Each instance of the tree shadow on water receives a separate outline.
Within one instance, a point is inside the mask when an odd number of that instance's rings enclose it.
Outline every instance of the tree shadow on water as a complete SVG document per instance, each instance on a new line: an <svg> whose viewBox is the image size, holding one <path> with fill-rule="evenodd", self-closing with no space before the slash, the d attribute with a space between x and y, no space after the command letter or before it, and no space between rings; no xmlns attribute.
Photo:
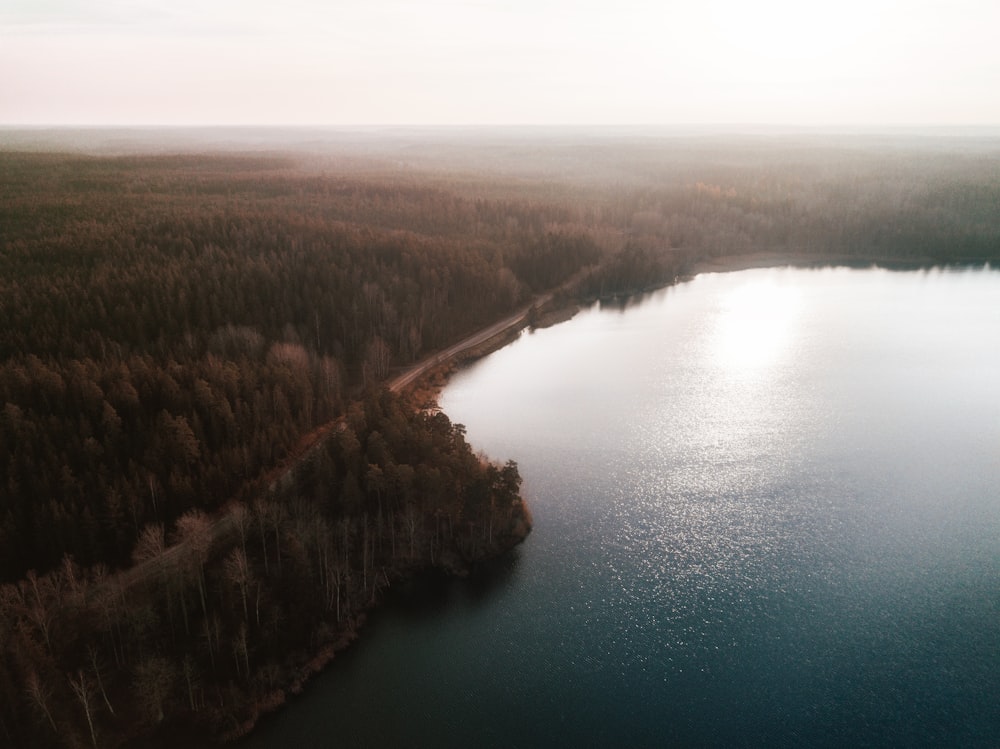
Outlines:
<svg viewBox="0 0 1000 749"><path fill-rule="evenodd" d="M515 549L495 559L477 563L467 577L456 577L437 570L432 570L393 586L388 593L383 603L374 613L375 618L385 613L411 620L418 620L439 615L451 608L459 606L476 608L489 602L510 586L517 573L520 560L519 550Z"/></svg>

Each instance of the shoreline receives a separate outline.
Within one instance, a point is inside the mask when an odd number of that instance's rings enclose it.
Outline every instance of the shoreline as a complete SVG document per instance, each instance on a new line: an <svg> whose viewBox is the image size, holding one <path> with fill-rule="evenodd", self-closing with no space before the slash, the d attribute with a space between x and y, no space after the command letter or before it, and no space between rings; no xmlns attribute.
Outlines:
<svg viewBox="0 0 1000 749"><path fill-rule="evenodd" d="M866 265L877 264L878 261L834 253L816 255L803 252L793 253L780 253L764 251L734 255L727 255L697 260L687 275L691 277L706 273L723 273L757 269L783 267L831 267L857 265L861 263Z"/></svg>
<svg viewBox="0 0 1000 749"><path fill-rule="evenodd" d="M901 257L854 255L839 253L817 253L799 252L783 253L763 250L755 252L706 258L696 260L686 277L692 277L705 273L723 273L754 269L787 267L810 268L838 267L861 268L877 267L906 270L967 264L960 261L947 262L929 257Z"/></svg>
<svg viewBox="0 0 1000 749"><path fill-rule="evenodd" d="M514 342L526 330L548 328L570 320L587 305L601 300L572 294L557 302L552 296L534 307L534 314L524 316L519 322L476 344L454 352L398 386L398 390L409 395L419 409L440 411L439 396L457 372ZM279 712L296 696L301 694L309 681L334 666L337 656L358 640L369 616L384 600L384 592L354 615L332 641L317 644L294 669L290 680L253 706L241 723L215 741L219 744L237 746L252 734L259 722ZM779 255L764 252L699 260L689 273L660 284L630 291L619 296L631 297L683 283L702 273L729 272L769 267L846 265L848 258L844 256ZM527 504L522 502L526 523L508 536L506 547L493 556L475 560L465 560L461 568L457 561L428 568L404 570L395 582L437 572L456 578L467 577L476 563L508 554L530 534L532 522ZM285 473L294 473L294 466Z"/></svg>
<svg viewBox="0 0 1000 749"><path fill-rule="evenodd" d="M246 711L228 730L215 735L203 737L202 743L192 744L206 749L211 746L239 746L251 736L261 721L278 713L305 690L308 683L332 667L340 655L362 637L363 629L375 610L382 606L392 587L423 576L437 574L458 580L469 578L478 566L502 558L526 540L532 531L533 519L527 504L522 500L518 511L490 545L483 548L478 555L470 556L451 549L435 563L404 565L395 569L383 568L380 572L384 582L375 588L369 600L346 618L343 626L328 630L328 638L315 643L312 647L299 650L287 659L288 671L281 685L254 702L244 706ZM174 726L163 725L164 735L155 734L126 742L124 746L136 749L140 746L167 748L175 745Z"/></svg>
<svg viewBox="0 0 1000 749"><path fill-rule="evenodd" d="M439 574L455 580L467 579L479 565L488 563L509 554L531 534L532 517L527 505L522 503L522 515L512 522L502 540L495 541L495 546L476 558L467 558L452 553L438 563L427 566L413 566L392 570L381 570L385 584L374 593L369 601L346 620L345 626L332 632L329 640L317 643L312 649L299 651L302 658L289 674L289 680L250 706L242 721L227 731L210 739L210 746L239 746L251 736L262 720L277 714L306 689L309 682L333 667L338 657L362 637L364 628L370 618L383 604L392 587L424 576ZM173 745L167 738L164 747Z"/></svg>
<svg viewBox="0 0 1000 749"><path fill-rule="evenodd" d="M569 320L589 304L602 301L572 294L558 301L551 297L534 307L534 312L492 336L452 354L401 385L398 389L409 394L419 409L441 411L438 401L440 394L458 371L514 342L526 330L549 328ZM381 603L383 596L378 595L350 619L347 626L329 641L317 645L295 668L291 680L252 707L245 719L226 734L216 739L221 743L236 746L253 732L259 721L280 711L296 695L301 694L307 682L332 666L337 656L357 641L369 616ZM690 272L663 283L628 291L616 296L631 297L683 283L703 273L722 273L763 268L798 267L841 267L878 265L889 261L864 259L845 255L810 255L805 253L787 254L758 252L704 259L695 262ZM390 583L437 572L456 578L467 577L476 564L509 553L527 538L531 529L531 512L524 503L526 524L507 535L505 547L481 559L457 560L427 568L400 570ZM911 262L907 264L916 267L933 264L929 259L927 263ZM286 473L295 472L292 466Z"/></svg>

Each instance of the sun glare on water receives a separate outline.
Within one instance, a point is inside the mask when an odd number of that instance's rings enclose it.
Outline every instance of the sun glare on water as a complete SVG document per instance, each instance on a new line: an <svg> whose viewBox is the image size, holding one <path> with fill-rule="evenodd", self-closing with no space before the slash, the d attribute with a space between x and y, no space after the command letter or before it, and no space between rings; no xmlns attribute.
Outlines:
<svg viewBox="0 0 1000 749"><path fill-rule="evenodd" d="M780 285L768 280L747 282L721 297L710 345L716 364L730 376L758 373L778 363L790 349L802 304L801 293L795 288Z"/></svg>

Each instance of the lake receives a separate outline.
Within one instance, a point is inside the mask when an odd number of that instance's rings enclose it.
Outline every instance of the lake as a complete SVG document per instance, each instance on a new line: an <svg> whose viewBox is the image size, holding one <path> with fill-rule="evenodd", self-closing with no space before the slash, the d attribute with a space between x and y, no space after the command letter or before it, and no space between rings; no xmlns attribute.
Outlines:
<svg viewBox="0 0 1000 749"><path fill-rule="evenodd" d="M264 721L246 747L917 746L998 746L1000 739L1000 272L995 270L909 271L780 268L705 275L618 306L591 306L566 323L528 334L455 376L439 400L444 412L467 427L468 441L495 460L517 460L536 525L526 544L470 581L428 580L398 590L349 650L284 711Z"/></svg>

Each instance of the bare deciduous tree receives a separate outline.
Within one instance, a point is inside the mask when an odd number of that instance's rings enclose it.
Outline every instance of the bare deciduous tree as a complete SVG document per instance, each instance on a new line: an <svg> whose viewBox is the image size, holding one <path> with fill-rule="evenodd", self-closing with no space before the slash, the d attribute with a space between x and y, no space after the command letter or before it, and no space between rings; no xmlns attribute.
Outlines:
<svg viewBox="0 0 1000 749"><path fill-rule="evenodd" d="M91 679L80 669L74 674L66 675L69 685L80 703L87 721L92 745L96 748L98 744L94 721L93 686Z"/></svg>
<svg viewBox="0 0 1000 749"><path fill-rule="evenodd" d="M240 548L235 548L226 558L224 562L224 573L227 579L237 588L241 598L244 617L244 625L248 624L248 598L249 590L252 579L252 572L245 552Z"/></svg>
<svg viewBox="0 0 1000 749"><path fill-rule="evenodd" d="M203 615L207 615L207 599L204 568L208 558L212 542L212 533L211 522L207 516L199 510L193 510L186 513L179 518L176 525L176 533L177 543L184 545L183 560L187 563L185 567L185 574L193 573L197 583L200 601Z"/></svg>
<svg viewBox="0 0 1000 749"><path fill-rule="evenodd" d="M115 711L112 706L106 691L102 674L102 666L97 648L91 644L88 648L89 660L96 683L105 704L111 714L115 716Z"/></svg>
<svg viewBox="0 0 1000 749"><path fill-rule="evenodd" d="M52 688L46 683L42 682L35 670L31 669L26 676L25 685L25 690L32 703L45 718L55 734L60 734L51 712L49 705L52 694Z"/></svg>

